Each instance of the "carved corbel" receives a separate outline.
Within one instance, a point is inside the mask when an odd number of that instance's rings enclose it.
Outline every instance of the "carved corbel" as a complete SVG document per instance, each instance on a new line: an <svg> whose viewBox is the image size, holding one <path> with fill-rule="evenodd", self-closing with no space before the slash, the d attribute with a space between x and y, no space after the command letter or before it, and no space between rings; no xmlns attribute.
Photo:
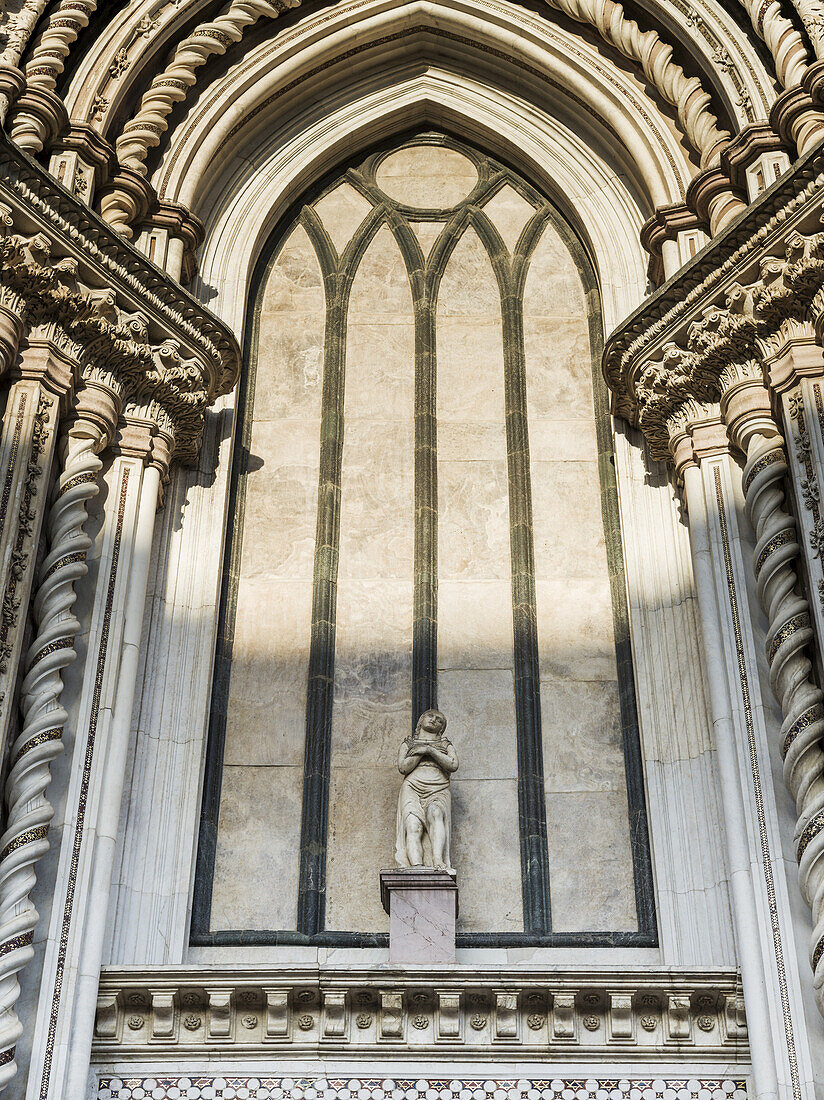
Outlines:
<svg viewBox="0 0 824 1100"><path fill-rule="evenodd" d="M461 1009L462 992L451 990L435 990L437 1005L437 1039L442 1040L461 1040L463 1036L463 1015Z"/></svg>
<svg viewBox="0 0 824 1100"><path fill-rule="evenodd" d="M346 991L333 991L325 990L323 994L322 1024L323 1036L329 1038L341 1039L346 1036L347 1024Z"/></svg>
<svg viewBox="0 0 824 1100"><path fill-rule="evenodd" d="M401 1039L403 1035L403 1024L404 1020L403 1007L403 991L397 991L381 990L380 995L380 1038L388 1040Z"/></svg>
<svg viewBox="0 0 824 1100"><path fill-rule="evenodd" d="M208 1007L208 1033L210 1040L228 1040L232 1038L234 1021L231 1008L231 991L223 988L206 988Z"/></svg>
<svg viewBox="0 0 824 1100"><path fill-rule="evenodd" d="M69 120L65 105L61 97L51 88L37 85L30 78L31 70L27 67L27 87L17 100L11 128L11 137L20 147L31 154L39 153L49 142L68 126Z"/></svg>
<svg viewBox="0 0 824 1100"><path fill-rule="evenodd" d="M175 1009L175 995L173 990L165 989L153 989L149 991L152 1011L151 1020L151 1036L153 1040L167 1040L175 1035L177 1016Z"/></svg>
<svg viewBox="0 0 824 1100"><path fill-rule="evenodd" d="M575 994L570 992L559 992L554 993L552 1000L552 1033L555 1039L576 1039L576 1029Z"/></svg>
<svg viewBox="0 0 824 1100"><path fill-rule="evenodd" d="M99 207L102 218L129 240L135 235L136 227L145 219L156 203L156 194L153 188L143 175L129 168L121 166L110 184L101 190L99 197Z"/></svg>
<svg viewBox="0 0 824 1100"><path fill-rule="evenodd" d="M807 90L801 86L787 87L776 100L770 112L770 124L784 142L795 146L801 157L824 137L824 116Z"/></svg>
<svg viewBox="0 0 824 1100"><path fill-rule="evenodd" d="M622 990L620 991L608 991L609 1007L608 1020L609 1040L617 1042L631 1042L635 1036L635 1015L633 1008L631 992Z"/></svg>
<svg viewBox="0 0 824 1100"><path fill-rule="evenodd" d="M495 1023L495 1039L513 1040L519 1038L520 1028L520 1018L518 1008L518 993L514 992L496 992L494 1017Z"/></svg>
<svg viewBox="0 0 824 1100"><path fill-rule="evenodd" d="M266 1021L265 1034L267 1039L276 1040L286 1040L290 1037L289 996L289 988L264 988L264 994L266 998Z"/></svg>

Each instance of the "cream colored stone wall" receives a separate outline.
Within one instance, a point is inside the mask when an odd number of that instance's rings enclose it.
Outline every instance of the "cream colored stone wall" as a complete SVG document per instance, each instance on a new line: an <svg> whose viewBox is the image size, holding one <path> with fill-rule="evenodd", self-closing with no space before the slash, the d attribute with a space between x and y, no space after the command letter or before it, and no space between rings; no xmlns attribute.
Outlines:
<svg viewBox="0 0 824 1100"><path fill-rule="evenodd" d="M211 929L295 929L319 473L325 305L321 271L307 232L300 225L290 232L265 281L247 413L248 456L235 498L243 543L229 561L227 630L233 631ZM573 255L550 220L530 257L524 293L524 344L547 839L553 928L560 931L620 931L637 929L609 570L605 546L593 403L589 300ZM336 555L334 685L331 713L325 927L331 931L386 931L377 885L379 870L393 863L397 746L411 728L416 485L415 458L416 369L415 308L405 259L389 226L382 225L355 264L345 334L339 528ZM435 325L437 449L437 694L462 764L453 781L453 855L461 890L459 932L523 931L511 525L519 507L510 480L502 294L488 246L471 225L462 229L438 287ZM435 255L450 212L479 182L475 165L456 151L421 145L391 154L378 165L375 180L394 201L446 211L439 217L410 216L422 258ZM312 205L343 272L354 265L346 248L380 196L341 182ZM537 208L508 182L480 201L502 240L494 262L509 264Z"/></svg>
<svg viewBox="0 0 824 1100"><path fill-rule="evenodd" d="M296 916L306 701L306 671L310 640L312 584L317 505L324 314L324 294L318 261L304 228L297 227L283 246L267 282L261 304L257 363L248 395L254 409L243 459L246 469L242 541L236 561L227 563L236 592L233 655L229 685L219 828L212 906L214 928L294 927Z"/></svg>

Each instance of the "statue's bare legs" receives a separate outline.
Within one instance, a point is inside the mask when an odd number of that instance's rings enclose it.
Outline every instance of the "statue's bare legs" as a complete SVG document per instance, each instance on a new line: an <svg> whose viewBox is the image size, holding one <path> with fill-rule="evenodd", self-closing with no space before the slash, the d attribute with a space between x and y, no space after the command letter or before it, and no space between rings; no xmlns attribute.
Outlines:
<svg viewBox="0 0 824 1100"><path fill-rule="evenodd" d="M440 805L433 803L426 810L427 824L427 831L430 837L432 847L433 863L436 869L447 869L446 856L447 835L445 815L443 809Z"/></svg>
<svg viewBox="0 0 824 1100"><path fill-rule="evenodd" d="M424 826L420 819L413 814L409 814L405 820L406 847L409 866L421 866L423 862L423 847L422 842Z"/></svg>

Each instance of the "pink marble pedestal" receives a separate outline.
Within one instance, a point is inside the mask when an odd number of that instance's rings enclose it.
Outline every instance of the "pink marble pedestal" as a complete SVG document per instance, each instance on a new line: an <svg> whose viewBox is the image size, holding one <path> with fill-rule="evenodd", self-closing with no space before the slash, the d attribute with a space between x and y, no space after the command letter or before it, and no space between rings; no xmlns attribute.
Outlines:
<svg viewBox="0 0 824 1100"><path fill-rule="evenodd" d="M380 871L381 898L384 909L390 916L390 943L389 962L394 963L446 963L455 961L455 927L458 908L458 891L455 873L431 868L401 868Z"/></svg>

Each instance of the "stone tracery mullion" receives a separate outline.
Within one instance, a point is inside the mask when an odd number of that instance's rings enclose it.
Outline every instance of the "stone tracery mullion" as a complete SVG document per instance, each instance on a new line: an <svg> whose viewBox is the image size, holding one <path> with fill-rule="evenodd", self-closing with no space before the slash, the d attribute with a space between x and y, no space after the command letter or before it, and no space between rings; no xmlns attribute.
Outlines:
<svg viewBox="0 0 824 1100"><path fill-rule="evenodd" d="M315 249L326 289L326 311L322 391L322 417L317 516L314 557L310 647L307 692L297 928L301 934L316 935L324 930L327 838L335 650L337 576L338 568L342 456L344 439L344 416L346 325L350 292L360 260L385 220L383 207L374 208L339 258L315 211L305 206L300 220Z"/></svg>
<svg viewBox="0 0 824 1100"><path fill-rule="evenodd" d="M506 421L516 723L516 738L518 758L518 794L521 819L521 852L525 930L538 934L551 932L550 872L548 850L542 738L540 663L538 646L531 474L528 430L523 315L523 296L530 257L549 221L549 210L546 206L530 219L512 261L498 231L482 209L470 207L472 222L489 255L499 288L502 320L505 412Z"/></svg>

